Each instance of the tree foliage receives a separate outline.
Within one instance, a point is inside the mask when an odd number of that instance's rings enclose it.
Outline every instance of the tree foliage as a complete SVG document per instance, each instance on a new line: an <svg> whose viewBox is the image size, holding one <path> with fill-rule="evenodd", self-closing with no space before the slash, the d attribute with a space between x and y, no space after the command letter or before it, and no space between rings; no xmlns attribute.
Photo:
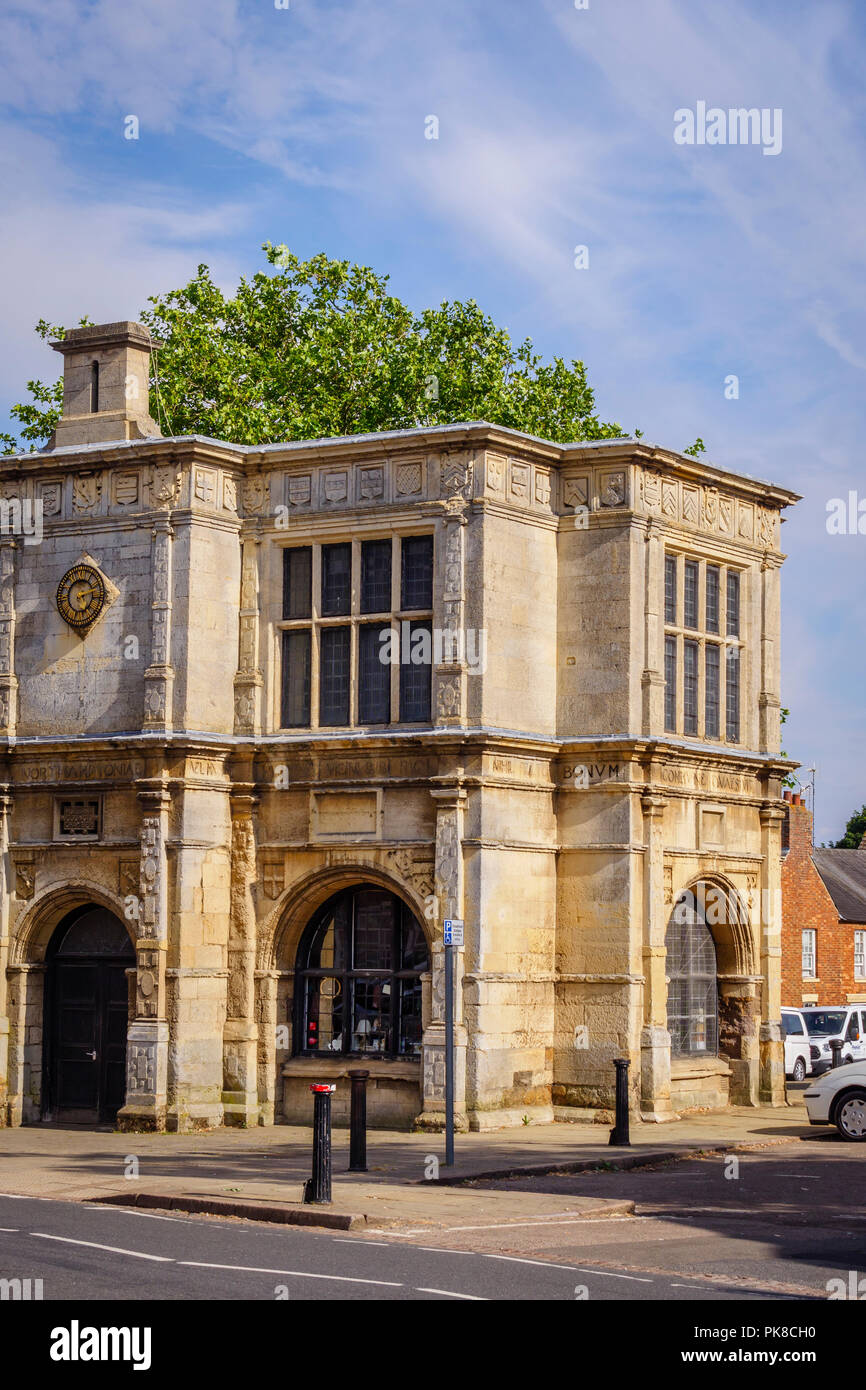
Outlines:
<svg viewBox="0 0 866 1390"><path fill-rule="evenodd" d="M151 410L166 435L198 434L250 445L479 420L562 441L618 437L624 433L618 424L599 421L583 361L558 357L545 363L528 338L518 345L473 300L446 302L417 314L388 290L388 279L369 268L319 255L303 262L285 247L264 244L269 269L242 279L233 297L224 295L203 263L186 286L152 298L140 318L163 344L157 355L151 386ZM48 440L60 413L61 384L27 383L32 399L11 409L21 426L21 441L1 435L7 453ZM36 329L43 338L62 337L65 331L42 320Z"/></svg>
<svg viewBox="0 0 866 1390"><path fill-rule="evenodd" d="M853 813L847 822L845 834L833 847L837 848L854 849L859 848L861 841L866 833L866 804L860 810Z"/></svg>

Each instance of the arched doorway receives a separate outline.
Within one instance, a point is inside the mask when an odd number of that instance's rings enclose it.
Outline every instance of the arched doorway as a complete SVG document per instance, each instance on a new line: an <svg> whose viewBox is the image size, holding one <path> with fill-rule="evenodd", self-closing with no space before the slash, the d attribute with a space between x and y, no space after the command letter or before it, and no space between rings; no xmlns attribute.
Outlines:
<svg viewBox="0 0 866 1390"><path fill-rule="evenodd" d="M118 916L103 907L88 903L74 909L58 924L46 951L46 995L43 1082L43 1117L77 1124L112 1121L125 1099L126 1050L128 999L126 971L135 966L135 952L128 933Z"/></svg>
<svg viewBox="0 0 866 1390"><path fill-rule="evenodd" d="M348 887L331 897L314 915L301 937L295 964L294 1014L294 1051L296 1055L345 1055L387 1059L420 1059L422 1038L421 975L430 970L430 957L424 931L406 903L390 891L367 883Z"/></svg>

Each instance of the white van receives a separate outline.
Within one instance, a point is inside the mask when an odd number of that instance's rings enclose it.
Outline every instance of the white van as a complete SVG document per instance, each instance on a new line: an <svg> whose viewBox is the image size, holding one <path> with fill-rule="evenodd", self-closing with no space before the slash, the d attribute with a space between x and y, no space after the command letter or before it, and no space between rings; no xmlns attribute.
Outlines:
<svg viewBox="0 0 866 1390"><path fill-rule="evenodd" d="M832 1050L830 1044L833 1039L842 1041L841 1064L866 1060L866 1009L862 1006L847 1005L843 1006L806 1006L801 1011L810 1036L812 1065L812 1072L817 1075L832 1068Z"/></svg>
<svg viewBox="0 0 866 1390"><path fill-rule="evenodd" d="M793 1008L782 1008L781 1013L785 1050L785 1075L797 1081L803 1081L812 1071L810 1040L805 1018L801 1011Z"/></svg>

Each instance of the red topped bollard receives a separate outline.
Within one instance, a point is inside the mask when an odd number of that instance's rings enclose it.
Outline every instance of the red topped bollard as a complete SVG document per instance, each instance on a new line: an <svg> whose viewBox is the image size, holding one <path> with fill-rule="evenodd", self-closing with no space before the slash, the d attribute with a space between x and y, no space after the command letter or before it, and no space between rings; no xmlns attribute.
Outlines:
<svg viewBox="0 0 866 1390"><path fill-rule="evenodd" d="M323 1204L331 1202L331 1097L336 1088L334 1084L316 1083L309 1086L314 1098L312 1177L306 1181L304 1188L304 1202Z"/></svg>

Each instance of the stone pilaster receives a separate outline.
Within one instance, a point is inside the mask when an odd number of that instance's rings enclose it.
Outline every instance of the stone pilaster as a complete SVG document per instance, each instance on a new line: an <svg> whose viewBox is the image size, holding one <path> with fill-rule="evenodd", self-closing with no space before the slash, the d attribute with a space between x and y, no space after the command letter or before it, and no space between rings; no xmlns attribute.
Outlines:
<svg viewBox="0 0 866 1390"><path fill-rule="evenodd" d="M780 669L779 652L780 616L780 575L779 562L765 554L760 570L761 596L761 685L759 695L759 751L778 754L780 747L780 712L781 704L779 691Z"/></svg>
<svg viewBox="0 0 866 1390"><path fill-rule="evenodd" d="M782 1105L786 1103L784 1047L781 1019L781 918L781 829L784 812L776 804L765 804L760 810L762 865L762 884L760 926L762 993L762 1014L760 1028L760 1099L763 1104Z"/></svg>
<svg viewBox="0 0 866 1390"><path fill-rule="evenodd" d="M242 543L238 665L234 680L234 733L255 736L260 732L260 707L263 676L259 663L259 543L257 538L246 536Z"/></svg>
<svg viewBox="0 0 866 1390"><path fill-rule="evenodd" d="M150 663L144 673L144 708L143 729L166 731L172 728L172 702L174 671L171 661L172 559L173 531L167 513L157 518L152 531L153 544L152 557L153 571L151 613L151 644Z"/></svg>
<svg viewBox="0 0 866 1390"><path fill-rule="evenodd" d="M9 868L8 817L13 802L5 786L0 791L0 1129L8 1123L8 1084L10 1023L9 1016L7 972L11 939L9 913L11 886L8 881Z"/></svg>
<svg viewBox="0 0 866 1390"><path fill-rule="evenodd" d="M429 1021L424 1029L422 1044L422 1087L423 1109L416 1122L417 1127L438 1131L444 1127L445 1111L445 956L441 925L445 918L462 918L464 897L462 842L464 805L467 793L461 786L430 792L437 804L435 887L437 902L437 932L432 951L432 974L430 990ZM454 960L454 1030L455 1034L454 1091L455 1129L468 1129L466 1111L466 1068L467 1032L464 1021L463 996L463 954L458 950Z"/></svg>
<svg viewBox="0 0 866 1390"><path fill-rule="evenodd" d="M667 1029L666 932L669 905L665 902L663 821L666 802L664 797L645 795L642 799L646 851L644 861L644 935L643 944L644 1010L641 1034L641 1113L644 1120L660 1121L675 1118L671 1105L671 1060L670 1035Z"/></svg>
<svg viewBox="0 0 866 1390"><path fill-rule="evenodd" d="M257 1062L258 1072L258 1120L260 1125L274 1124L276 1111L281 1108L282 1097L276 1094L278 1063L290 1056L291 1040L287 1024L285 1037L278 1047L277 1032L277 1000L279 972L273 969L255 971L256 1007L256 1020L258 1027Z"/></svg>
<svg viewBox="0 0 866 1390"><path fill-rule="evenodd" d="M433 717L438 726L464 725L466 721L466 683L465 584L465 529L467 522L467 504L472 495L473 479L473 461L460 455L443 463L440 493L445 500L445 511L439 541L442 552L442 604L440 622L442 657L434 666L433 697ZM437 655L434 631L434 662Z"/></svg>
<svg viewBox="0 0 866 1390"><path fill-rule="evenodd" d="M0 547L0 736L12 737L16 730L18 681L15 673L15 661L14 656L15 634L14 576L16 543L12 541Z"/></svg>
<svg viewBox="0 0 866 1390"><path fill-rule="evenodd" d="M257 799L247 794L232 794L231 813L232 820L230 908L228 955L227 1010L224 1032L223 1067L224 1123L245 1126L258 1123L257 1053L258 1031L255 1015L255 955L256 925L253 892L256 875L255 839L253 814Z"/></svg>
<svg viewBox="0 0 866 1390"><path fill-rule="evenodd" d="M162 784L139 787L142 815L135 1017L129 1028L127 1046L127 1101L118 1114L118 1128L162 1130L166 1125L169 1026L167 1016L166 970L168 943L168 907L166 845L170 796Z"/></svg>
<svg viewBox="0 0 866 1390"><path fill-rule="evenodd" d="M660 736L664 727L664 668L663 663L664 641L663 609L664 591L664 551L663 532L660 523L649 518L645 535L644 652L644 667L641 678L642 694L642 731L645 736Z"/></svg>

